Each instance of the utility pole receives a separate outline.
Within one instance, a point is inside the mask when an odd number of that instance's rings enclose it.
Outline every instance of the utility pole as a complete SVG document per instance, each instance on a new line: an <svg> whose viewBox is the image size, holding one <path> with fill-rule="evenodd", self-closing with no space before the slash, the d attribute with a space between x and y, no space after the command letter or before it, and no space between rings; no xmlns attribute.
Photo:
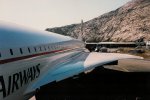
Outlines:
<svg viewBox="0 0 150 100"><path fill-rule="evenodd" d="M81 34L78 35L78 39L82 41L83 41L83 20L81 20Z"/></svg>
<svg viewBox="0 0 150 100"><path fill-rule="evenodd" d="M83 37L83 20L81 20L81 33Z"/></svg>

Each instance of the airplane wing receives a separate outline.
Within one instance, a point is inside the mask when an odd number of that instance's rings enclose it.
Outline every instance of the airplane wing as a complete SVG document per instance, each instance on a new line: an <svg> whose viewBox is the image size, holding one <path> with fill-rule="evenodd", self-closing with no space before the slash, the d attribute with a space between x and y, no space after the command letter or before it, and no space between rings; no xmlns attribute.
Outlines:
<svg viewBox="0 0 150 100"><path fill-rule="evenodd" d="M92 54L91 52L84 62L84 66L85 70L89 70L96 67L104 65L111 62L123 59L143 59L143 57L135 56L126 54L112 53L101 53L93 52Z"/></svg>
<svg viewBox="0 0 150 100"><path fill-rule="evenodd" d="M47 84L51 82L57 82L63 80L67 78L72 77L75 75L77 75L84 72L88 72L88 71L92 70L97 67L101 67L106 64L108 63L122 59L144 59L141 57L125 54L111 53L96 53L98 52L86 53L85 52L78 55L72 57L71 60L65 59L63 59L63 63L59 64L54 66L54 69L46 69L44 70L45 74L40 77L39 78L34 84L27 88L26 93L29 93L34 90L38 88L43 85Z"/></svg>

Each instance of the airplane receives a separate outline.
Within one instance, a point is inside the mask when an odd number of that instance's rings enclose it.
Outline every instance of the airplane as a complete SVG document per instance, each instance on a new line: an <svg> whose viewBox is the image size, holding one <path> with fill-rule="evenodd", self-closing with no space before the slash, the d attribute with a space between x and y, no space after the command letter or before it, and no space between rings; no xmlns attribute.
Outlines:
<svg viewBox="0 0 150 100"><path fill-rule="evenodd" d="M141 57L126 54L112 53L107 53L89 52L85 47L85 43L79 40L66 36L60 35L55 33L42 31L37 31L33 29L29 29L12 23L0 22L0 100L26 100L32 97L35 93L37 89L46 84L54 82L58 82L65 79L72 77L81 73L86 73L96 68L109 63L116 61L120 59L128 59L126 58L135 59L144 59Z"/></svg>

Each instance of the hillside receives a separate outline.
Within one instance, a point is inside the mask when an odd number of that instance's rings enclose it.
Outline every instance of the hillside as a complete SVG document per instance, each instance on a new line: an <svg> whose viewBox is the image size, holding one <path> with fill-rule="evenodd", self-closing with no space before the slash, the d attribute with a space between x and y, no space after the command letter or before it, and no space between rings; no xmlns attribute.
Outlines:
<svg viewBox="0 0 150 100"><path fill-rule="evenodd" d="M83 23L83 33L82 35L81 28L81 24L74 24L61 27L52 28L48 28L45 30L71 36L75 38L78 38L80 33L84 41L92 42L109 41L134 41L141 38L141 37L145 39L143 40L150 40L150 0L133 0L131 1L119 8L115 10L104 14L98 17Z"/></svg>

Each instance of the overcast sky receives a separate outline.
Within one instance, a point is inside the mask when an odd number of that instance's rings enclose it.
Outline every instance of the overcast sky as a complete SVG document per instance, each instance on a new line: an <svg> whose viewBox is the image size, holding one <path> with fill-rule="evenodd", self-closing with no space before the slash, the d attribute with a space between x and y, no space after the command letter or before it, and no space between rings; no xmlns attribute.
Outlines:
<svg viewBox="0 0 150 100"><path fill-rule="evenodd" d="M0 0L0 20L11 22L23 25L34 28L42 30L45 30L45 28L52 27L67 25L75 23L80 23L82 18L85 22L86 21L96 17L100 16L100 15L115 9L132 0Z"/></svg>

